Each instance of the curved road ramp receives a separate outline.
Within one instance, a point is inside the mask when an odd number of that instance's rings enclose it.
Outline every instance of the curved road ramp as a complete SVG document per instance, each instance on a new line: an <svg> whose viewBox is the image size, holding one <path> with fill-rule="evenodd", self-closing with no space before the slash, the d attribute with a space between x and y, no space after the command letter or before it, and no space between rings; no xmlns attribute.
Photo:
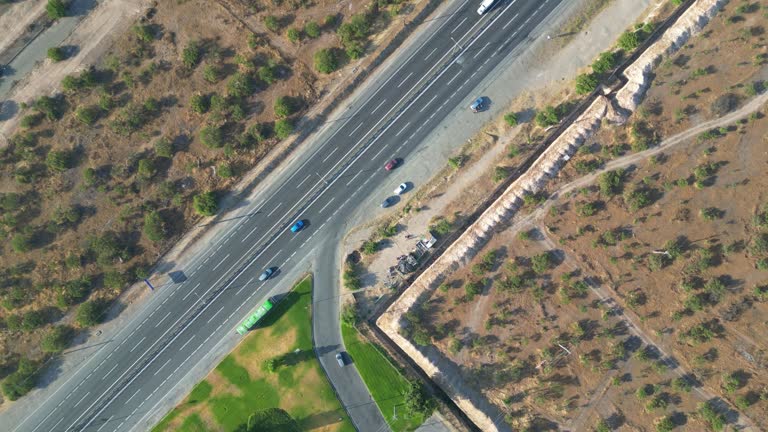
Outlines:
<svg viewBox="0 0 768 432"><path fill-rule="evenodd" d="M700 31L727 0L697 0L673 25L632 64L622 74L627 83L613 95L598 96L585 112L572 123L533 164L529 170L509 186L505 192L427 269L412 284L379 318L376 323L425 373L447 393L461 410L483 431L500 431L509 429L491 405L475 392L464 387L454 374L449 373L448 362L435 352L425 353L399 334L403 315L411 311L425 299L437 288L447 274L470 261L492 235L496 226L514 216L522 205L524 195L540 192L549 179L555 176L566 162L587 139L598 130L603 121L624 123L641 101L650 83L650 74L662 58L678 50L694 34Z"/></svg>

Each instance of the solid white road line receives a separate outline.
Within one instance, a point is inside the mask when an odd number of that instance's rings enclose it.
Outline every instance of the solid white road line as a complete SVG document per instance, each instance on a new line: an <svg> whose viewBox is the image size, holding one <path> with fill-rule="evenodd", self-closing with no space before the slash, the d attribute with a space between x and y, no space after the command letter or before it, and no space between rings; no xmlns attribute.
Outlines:
<svg viewBox="0 0 768 432"><path fill-rule="evenodd" d="M486 43L473 57L473 59L478 57L484 50L490 46L490 43Z"/></svg>
<svg viewBox="0 0 768 432"><path fill-rule="evenodd" d="M255 276L254 276L247 282L237 291L235 295L239 295L240 292L248 286L249 286L251 282L255 279Z"/></svg>
<svg viewBox="0 0 768 432"><path fill-rule="evenodd" d="M274 214L282 205L282 202L279 202L269 214L267 214L267 217L271 217L273 213Z"/></svg>
<svg viewBox="0 0 768 432"><path fill-rule="evenodd" d="M137 389L135 393L125 402L125 405L129 405L128 404L141 390L142 389Z"/></svg>
<svg viewBox="0 0 768 432"><path fill-rule="evenodd" d="M100 432L108 423L110 423L114 416L110 416L102 425L96 432Z"/></svg>
<svg viewBox="0 0 768 432"><path fill-rule="evenodd" d="M58 425L64 420L64 417L63 417L53 426L52 430L55 430Z"/></svg>
<svg viewBox="0 0 768 432"><path fill-rule="evenodd" d="M169 311L160 321L159 320L155 326L156 329L164 320L168 318L172 311Z"/></svg>
<svg viewBox="0 0 768 432"><path fill-rule="evenodd" d="M132 348L131 348L129 352L133 352L146 338L147 337L142 337L142 339Z"/></svg>
<svg viewBox="0 0 768 432"><path fill-rule="evenodd" d="M429 59L429 57L430 57L435 53L438 48L436 46L424 59L425 61Z"/></svg>
<svg viewBox="0 0 768 432"><path fill-rule="evenodd" d="M413 74L413 72L411 72L403 79L397 87L398 88L400 88Z"/></svg>
<svg viewBox="0 0 768 432"><path fill-rule="evenodd" d="M325 162L333 156L338 149L338 147L335 147L331 152L326 155L326 157L321 161L324 162Z"/></svg>
<svg viewBox="0 0 768 432"><path fill-rule="evenodd" d="M450 33L451 34L452 34L457 31L468 18L469 17L465 17Z"/></svg>
<svg viewBox="0 0 768 432"><path fill-rule="evenodd" d="M361 122L349 135L351 138L357 130L364 125L364 122Z"/></svg>
<svg viewBox="0 0 768 432"><path fill-rule="evenodd" d="M241 243L246 241L258 228L258 226L254 226L249 232L241 241Z"/></svg>
<svg viewBox="0 0 768 432"><path fill-rule="evenodd" d="M216 266L212 268L212 271L214 271L223 263L229 258L231 254L227 254Z"/></svg>
<svg viewBox="0 0 768 432"><path fill-rule="evenodd" d="M373 157L372 159L375 160L386 148L387 147L382 147Z"/></svg>
<svg viewBox="0 0 768 432"><path fill-rule="evenodd" d="M194 335L193 334L179 349L179 351L181 351L194 339Z"/></svg>

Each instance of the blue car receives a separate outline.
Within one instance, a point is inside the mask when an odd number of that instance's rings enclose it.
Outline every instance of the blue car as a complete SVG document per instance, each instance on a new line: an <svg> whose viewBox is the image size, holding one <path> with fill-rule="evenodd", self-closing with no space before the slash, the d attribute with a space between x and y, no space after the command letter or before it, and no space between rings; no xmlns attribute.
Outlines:
<svg viewBox="0 0 768 432"><path fill-rule="evenodd" d="M305 222L302 220L298 220L290 227L291 232L296 233L303 229L305 225Z"/></svg>

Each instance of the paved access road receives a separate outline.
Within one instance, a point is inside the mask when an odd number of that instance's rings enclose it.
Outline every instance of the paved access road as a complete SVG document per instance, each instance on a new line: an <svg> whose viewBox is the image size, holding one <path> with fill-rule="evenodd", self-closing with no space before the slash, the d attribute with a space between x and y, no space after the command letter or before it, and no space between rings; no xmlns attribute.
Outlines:
<svg viewBox="0 0 768 432"><path fill-rule="evenodd" d="M380 189L379 184L398 175L398 170L384 172L384 162L398 157L406 165L421 141L455 106L467 106L477 96L469 92L542 22L562 0L503 0L491 11L480 17L476 12L479 0L464 0L453 9L422 44L344 115L311 152L299 156L279 182L260 195L257 202L244 203L225 233L185 270L187 281L158 289L147 306L75 371L52 385L57 389L22 422L11 426L9 431L124 431L145 429L144 420L192 367L222 339L231 337L238 322L264 300L294 283L285 275L317 254L322 261L335 251L319 249L321 239L337 235L349 215L361 205L373 208L393 191ZM314 328L319 357L359 431L386 431L387 427L353 367L338 368L333 357L341 348L338 314L337 286L318 280L315 287ZM287 228L298 219L306 219L310 224L300 233L291 233ZM265 282L258 282L258 276L266 267L277 267L277 275Z"/></svg>

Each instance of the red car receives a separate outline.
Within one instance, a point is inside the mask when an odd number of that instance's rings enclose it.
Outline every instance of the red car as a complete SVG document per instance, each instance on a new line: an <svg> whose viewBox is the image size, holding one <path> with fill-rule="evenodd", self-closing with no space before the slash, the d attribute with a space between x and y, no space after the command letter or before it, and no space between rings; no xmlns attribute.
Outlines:
<svg viewBox="0 0 768 432"><path fill-rule="evenodd" d="M386 171L390 171L398 166L398 161L395 159L393 159L391 160L385 164L384 168Z"/></svg>

